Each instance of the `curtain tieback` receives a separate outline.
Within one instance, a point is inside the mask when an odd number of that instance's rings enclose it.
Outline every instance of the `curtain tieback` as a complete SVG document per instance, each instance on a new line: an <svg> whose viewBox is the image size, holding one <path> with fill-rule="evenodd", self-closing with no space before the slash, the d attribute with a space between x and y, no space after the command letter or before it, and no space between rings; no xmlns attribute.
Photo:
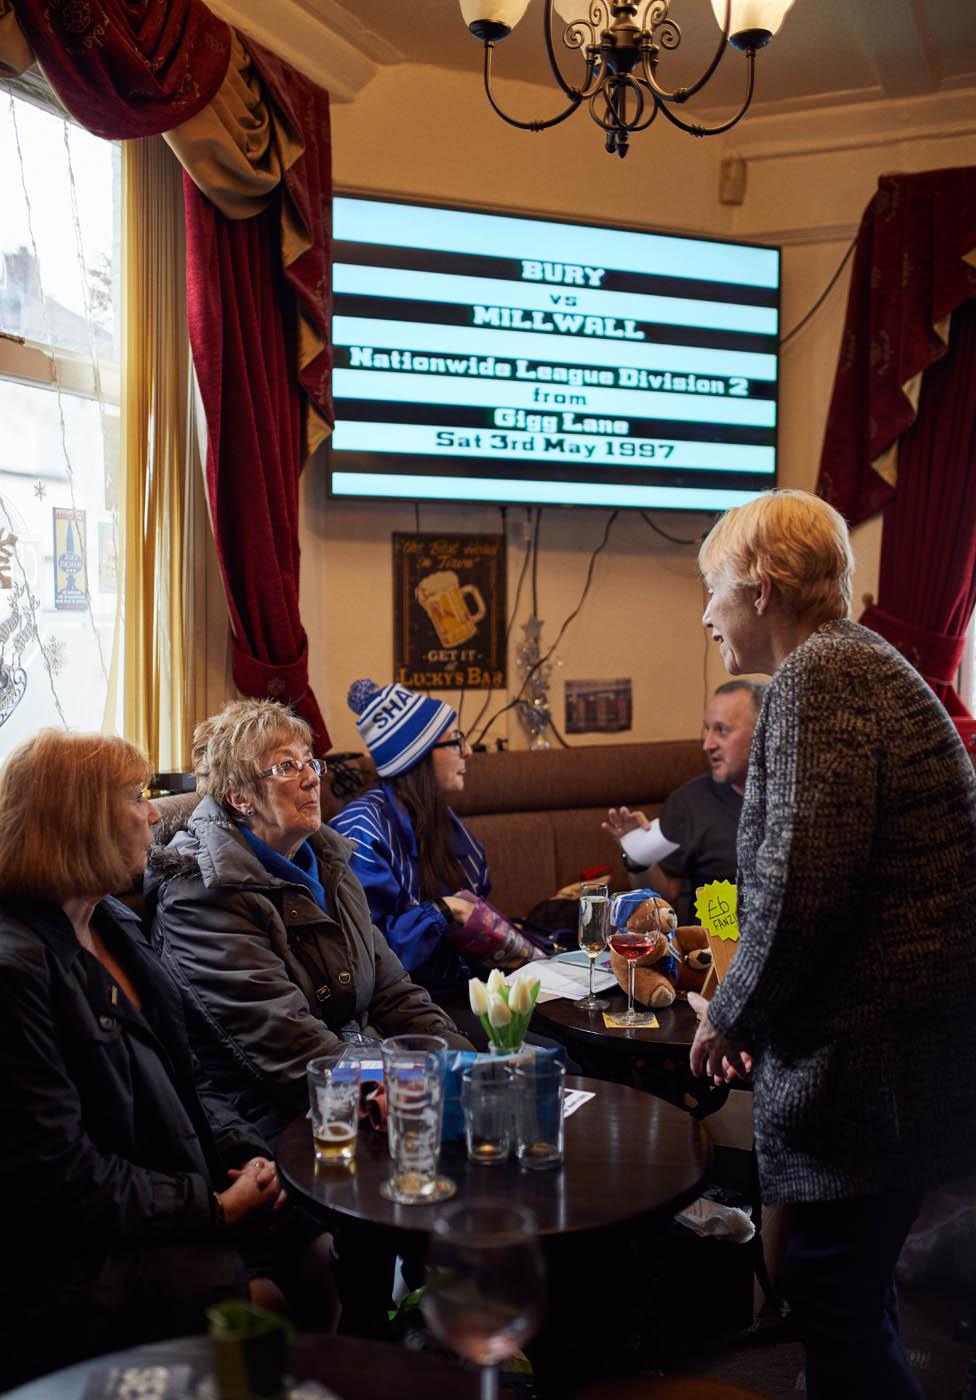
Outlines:
<svg viewBox="0 0 976 1400"><path fill-rule="evenodd" d="M908 621L871 603L860 618L861 624L875 631L887 640L911 662L928 682L947 686L954 685L965 643L965 634L942 634Z"/></svg>
<svg viewBox="0 0 976 1400"><path fill-rule="evenodd" d="M284 664L263 662L242 647L236 638L232 636L233 672L235 683L241 692L254 697L265 696L285 704L296 705L302 701L309 691L307 638L303 636L300 654L295 661Z"/></svg>

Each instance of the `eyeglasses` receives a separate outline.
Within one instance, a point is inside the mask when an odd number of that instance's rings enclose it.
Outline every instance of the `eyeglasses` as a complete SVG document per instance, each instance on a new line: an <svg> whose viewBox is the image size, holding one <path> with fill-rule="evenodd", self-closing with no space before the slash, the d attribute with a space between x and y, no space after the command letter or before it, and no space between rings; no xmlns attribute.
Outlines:
<svg viewBox="0 0 976 1400"><path fill-rule="evenodd" d="M459 731L454 737L436 743L431 747L435 749L455 748L459 754L463 754L468 743L467 736Z"/></svg>
<svg viewBox="0 0 976 1400"><path fill-rule="evenodd" d="M288 779L299 775L306 767L318 777L326 767L325 763L315 758L303 760L287 759L273 765L266 770L257 773L258 780L273 776Z"/></svg>

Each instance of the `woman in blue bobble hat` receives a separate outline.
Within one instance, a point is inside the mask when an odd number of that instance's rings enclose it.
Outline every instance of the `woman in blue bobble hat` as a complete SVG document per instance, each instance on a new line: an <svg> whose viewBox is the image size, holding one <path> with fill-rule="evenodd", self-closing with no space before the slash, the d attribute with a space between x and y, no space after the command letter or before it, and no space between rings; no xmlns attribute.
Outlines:
<svg viewBox="0 0 976 1400"><path fill-rule="evenodd" d="M363 885L374 921L410 973L468 1033L484 1037L468 1006L467 981L490 965L517 967L537 954L532 944L481 901L491 888L484 849L448 805L451 794L463 791L467 763L472 753L451 706L395 683L381 688L370 680L358 680L350 687L348 702L358 729L376 765L380 782L347 805L330 823L356 846L349 865Z"/></svg>

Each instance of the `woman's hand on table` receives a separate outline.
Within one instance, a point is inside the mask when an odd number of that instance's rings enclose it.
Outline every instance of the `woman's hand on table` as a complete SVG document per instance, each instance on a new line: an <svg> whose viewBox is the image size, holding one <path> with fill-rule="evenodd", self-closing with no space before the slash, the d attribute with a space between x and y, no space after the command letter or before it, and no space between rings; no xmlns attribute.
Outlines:
<svg viewBox="0 0 976 1400"><path fill-rule="evenodd" d="M709 1002L698 993L688 992L688 1002L699 1018L699 1023L690 1053L691 1072L697 1077L710 1076L716 1084L730 1083L747 1077L752 1073L753 1057L743 1043L732 1040L719 1034L712 1025L709 1016Z"/></svg>
<svg viewBox="0 0 976 1400"><path fill-rule="evenodd" d="M625 805L618 809L609 808L607 820L601 823L602 828L617 840L639 828L646 831L650 829L651 823L647 817L641 812L632 812Z"/></svg>

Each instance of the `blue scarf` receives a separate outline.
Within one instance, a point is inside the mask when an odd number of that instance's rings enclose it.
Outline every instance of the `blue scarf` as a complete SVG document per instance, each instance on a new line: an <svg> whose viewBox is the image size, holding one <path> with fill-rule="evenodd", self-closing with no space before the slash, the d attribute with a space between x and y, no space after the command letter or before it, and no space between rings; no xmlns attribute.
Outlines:
<svg viewBox="0 0 976 1400"><path fill-rule="evenodd" d="M325 890L318 877L318 864L314 853L308 841L303 842L290 860L278 853L246 827L240 825L239 829L261 863L270 874L291 884L299 884L305 887L323 912L328 913Z"/></svg>

